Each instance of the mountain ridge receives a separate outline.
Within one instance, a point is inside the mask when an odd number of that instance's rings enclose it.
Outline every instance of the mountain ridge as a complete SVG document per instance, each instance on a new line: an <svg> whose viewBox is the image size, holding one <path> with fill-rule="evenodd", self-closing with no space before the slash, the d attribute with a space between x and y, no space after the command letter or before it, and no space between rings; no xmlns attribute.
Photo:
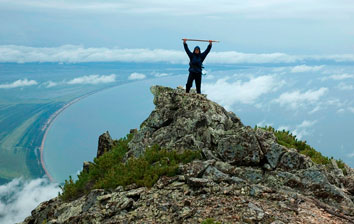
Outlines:
<svg viewBox="0 0 354 224"><path fill-rule="evenodd" d="M189 151L200 152L200 157L186 163L179 163L174 176L164 175L158 176L151 186L146 187L138 182L127 185L94 190L95 182L85 186L88 191L66 201L60 196L39 205L23 223L97 223L201 223L213 220L224 223L338 223L354 223L354 170L345 165L346 174L339 168L333 159L328 165L315 164L308 156L299 153L297 149L285 147L277 142L277 138L272 132L259 128L255 129L244 125L233 112L229 112L216 103L207 99L206 95L191 93L187 94L183 88L174 89L161 86L152 86L151 91L154 96L155 109L141 125L139 130L132 130L129 139L125 143L127 147L121 162L126 164L133 159L143 157L152 148L157 145L167 152L184 153ZM100 136L97 158L103 157L113 150L118 140L112 140L108 132ZM163 156L162 161L157 161L151 165L157 168L173 162L169 157ZM92 163L84 163L83 172L90 173L98 165L96 160Z"/></svg>

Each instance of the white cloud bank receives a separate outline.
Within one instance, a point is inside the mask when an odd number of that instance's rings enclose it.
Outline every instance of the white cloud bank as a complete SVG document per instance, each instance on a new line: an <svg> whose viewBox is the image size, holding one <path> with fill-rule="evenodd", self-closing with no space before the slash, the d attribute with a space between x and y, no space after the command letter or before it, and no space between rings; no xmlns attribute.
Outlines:
<svg viewBox="0 0 354 224"><path fill-rule="evenodd" d="M238 102L246 104L254 104L257 99L263 95L268 93L274 91L284 83L279 80L277 80L275 76L267 75L269 76L261 76L249 79L251 80L244 82L239 80L235 81L229 81L230 78L225 78L219 79L214 83L207 83L203 85L203 91L213 100L219 103L229 109L232 105Z"/></svg>
<svg viewBox="0 0 354 224"><path fill-rule="evenodd" d="M14 179L9 183L0 186L0 224L11 224L23 221L26 217L30 215L32 210L42 202L50 199L57 196L60 189L57 184L49 183L47 179L42 178L29 181L26 181L22 179Z"/></svg>
<svg viewBox="0 0 354 224"><path fill-rule="evenodd" d="M146 77L146 75L141 73L137 73L135 72L131 74L130 75L128 78L130 80L138 80L145 79Z"/></svg>
<svg viewBox="0 0 354 224"><path fill-rule="evenodd" d="M24 79L21 79L17 80L11 83L0 84L0 89L9 89L14 88L23 87L35 85L39 84L36 82L38 81L32 80Z"/></svg>
<svg viewBox="0 0 354 224"><path fill-rule="evenodd" d="M65 62L69 63L88 62L158 62L181 63L185 64L189 62L184 51L180 50L152 49L132 49L110 48L84 48L83 46L69 45L65 45L57 47L41 48L13 45L0 45L0 62L15 62L19 63L36 62ZM354 54L332 55L312 55L306 56L294 55L290 55L282 53L268 53L260 54L244 53L233 51L218 52L212 51L206 60L208 63L223 64L254 64L277 63L303 63L308 60L313 61L317 61L326 60L334 62L354 62ZM301 65L298 68L294 67L295 71L299 71L309 69L321 69L321 66L311 66Z"/></svg>
<svg viewBox="0 0 354 224"><path fill-rule="evenodd" d="M310 103L311 104L316 103L322 96L328 92L328 88L323 87L317 90L309 90L305 92L300 92L302 91L297 90L290 92L286 92L281 94L278 98L274 100L274 102L278 103L282 106L289 106L293 109L303 106Z"/></svg>
<svg viewBox="0 0 354 224"><path fill-rule="evenodd" d="M112 83L116 81L116 76L115 74L107 75L99 75L96 74L92 75L88 75L75 78L71 79L72 80L66 81L64 80L60 82L48 81L43 83L43 86L44 84L46 88L49 88L54 87L60 85L82 85L87 84L92 85L103 84Z"/></svg>
<svg viewBox="0 0 354 224"><path fill-rule="evenodd" d="M83 76L76 78L73 79L67 82L67 84L73 85L74 84L94 84L92 85L98 84L111 83L116 81L116 75L114 74L110 74L112 75L93 75Z"/></svg>
<svg viewBox="0 0 354 224"><path fill-rule="evenodd" d="M41 86L46 86L44 87L49 88L54 87L60 85L69 85L88 84L95 85L99 84L103 84L112 83L116 81L116 77L115 73L110 75L90 75L78 77L67 81L64 80L60 82L49 81L41 83L40 87ZM37 85L38 85L38 82L34 80L23 79L19 79L11 83L0 84L0 89L6 89L22 87Z"/></svg>
<svg viewBox="0 0 354 224"><path fill-rule="evenodd" d="M294 66L291 70L292 73L309 72L316 72L320 70L324 67L323 65L317 66L300 65L296 66Z"/></svg>

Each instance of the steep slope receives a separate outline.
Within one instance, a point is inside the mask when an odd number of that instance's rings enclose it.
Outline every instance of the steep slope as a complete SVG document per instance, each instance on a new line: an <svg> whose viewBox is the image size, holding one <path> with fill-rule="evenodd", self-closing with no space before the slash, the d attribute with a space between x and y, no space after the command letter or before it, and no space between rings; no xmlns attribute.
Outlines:
<svg viewBox="0 0 354 224"><path fill-rule="evenodd" d="M202 159L179 165L177 175L160 177L156 184L149 188L133 184L106 189L93 189L95 185L86 186L91 190L71 201L58 197L39 205L23 223L96 223L212 223L211 218L223 223L354 223L354 217L354 181L354 170L346 165L346 176L333 162L327 166L316 164L308 157L299 153L296 149L287 148L279 144L273 133L262 129L254 129L244 125L234 113L228 112L221 106L207 99L206 95L186 94L183 89L175 89L159 86L154 86L150 88L154 96L155 109L141 125L140 130L132 131L132 138L128 144L128 151L122 160L127 162L136 157L143 157L147 149L157 144L162 148L180 153L192 150L200 152ZM100 139L98 158L114 148L115 143L106 132ZM90 172L96 164L86 164L83 172ZM165 159L165 163L170 163L169 158ZM157 162L154 166L161 165Z"/></svg>

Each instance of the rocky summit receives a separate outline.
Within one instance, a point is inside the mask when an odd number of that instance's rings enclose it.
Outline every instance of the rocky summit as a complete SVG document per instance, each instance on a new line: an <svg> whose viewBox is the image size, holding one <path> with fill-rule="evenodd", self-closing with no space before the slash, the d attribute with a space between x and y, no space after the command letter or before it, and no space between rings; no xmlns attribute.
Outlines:
<svg viewBox="0 0 354 224"><path fill-rule="evenodd" d="M174 89L160 86L152 86L151 91L154 96L155 108L147 119L141 124L140 129L131 131L134 135L128 145L129 151L125 154L124 161L141 156L148 147L158 144L161 148L182 152L186 150L200 151L202 158L179 166L179 174L174 176L163 176L151 187L138 187L135 183L125 187L119 186L114 189L93 189L88 193L72 201L63 201L60 197L41 203L23 223L29 224L56 223L271 223L275 224L288 223L354 223L354 170L345 165L345 172L339 168L334 160L325 165L317 164L308 157L291 148L279 144L274 134L261 128L255 129L244 125L234 113L226 111L223 107L207 99L205 95L191 93L187 94L183 88ZM101 156L112 148L115 141L106 133L100 137L97 157ZM85 163L85 172L90 169L89 164Z"/></svg>

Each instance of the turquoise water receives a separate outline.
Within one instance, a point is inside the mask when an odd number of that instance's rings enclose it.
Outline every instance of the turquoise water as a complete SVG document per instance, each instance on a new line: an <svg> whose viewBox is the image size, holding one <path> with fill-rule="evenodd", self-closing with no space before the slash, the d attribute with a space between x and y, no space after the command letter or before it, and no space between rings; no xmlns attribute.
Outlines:
<svg viewBox="0 0 354 224"><path fill-rule="evenodd" d="M72 105L59 115L51 127L48 133L44 148L44 158L47 169L55 181L62 182L70 175L75 176L82 167L83 161L92 161L96 154L99 135L108 130L113 138L117 139L126 135L130 129L137 128L148 116L154 107L153 102L153 97L149 90L150 86L155 85L162 85L176 87L179 85L184 85L185 80L185 76L175 76L164 78L145 80L108 89L85 98Z"/></svg>

